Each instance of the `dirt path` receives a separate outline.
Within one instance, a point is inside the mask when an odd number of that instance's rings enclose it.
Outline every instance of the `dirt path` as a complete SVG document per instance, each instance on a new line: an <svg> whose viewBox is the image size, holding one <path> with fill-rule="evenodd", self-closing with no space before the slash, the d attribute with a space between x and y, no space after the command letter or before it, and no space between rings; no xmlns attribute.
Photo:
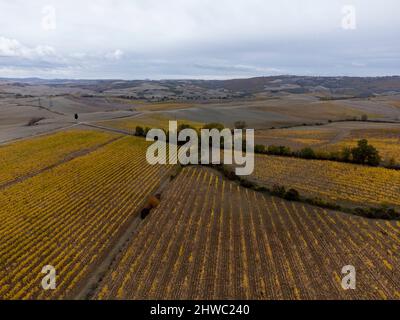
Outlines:
<svg viewBox="0 0 400 320"><path fill-rule="evenodd" d="M329 144L335 144L340 142L345 138L350 135L350 130L343 130L345 131L340 131L339 133L335 135L336 136L327 143Z"/></svg>
<svg viewBox="0 0 400 320"><path fill-rule="evenodd" d="M47 128L40 132L30 132L19 137L14 137L6 138L3 140L0 139L0 145L4 145L16 142L17 141L22 141L33 138L43 136L61 131L70 129L75 127L84 126L91 127L111 131L112 128L107 127L97 126L96 123L101 122L114 121L119 119L128 118L134 118L139 116L143 114L141 111L133 115L123 116L117 116L113 118L109 119L99 119L79 122L75 122L68 120L58 119L62 122L56 122L48 123L44 124L50 126L52 125L57 127ZM130 135L133 133L121 130L119 133ZM20 127L15 127L14 130L22 130L25 126ZM39 123L38 129L43 128ZM0 125L0 136L2 133Z"/></svg>
<svg viewBox="0 0 400 320"><path fill-rule="evenodd" d="M117 257L123 250L128 244L132 238L136 233L142 221L139 214L136 214L123 233L116 241L115 243L107 253L104 258L95 268L90 274L86 280L84 285L79 288L78 293L71 298L74 300L87 300L91 298L92 294L95 290L107 272L107 271L111 270L114 263Z"/></svg>
<svg viewBox="0 0 400 320"><path fill-rule="evenodd" d="M81 122L80 125L94 128L99 129L106 131L115 132L113 133L118 133L126 135L130 135L131 136L135 134L126 130L113 128L109 127L106 127L102 126L87 122Z"/></svg>
<svg viewBox="0 0 400 320"><path fill-rule="evenodd" d="M4 145L13 143L18 141L22 141L30 139L37 137L48 135L54 133L58 133L56 132L67 130L69 129L80 125L79 123L69 124L69 126L66 122L66 125L62 127L57 128L48 130L48 131L43 132L25 136L23 137L14 138L9 140L3 141L0 142L0 145Z"/></svg>
<svg viewBox="0 0 400 320"><path fill-rule="evenodd" d="M139 214L146 204L146 199L143 199L143 203L136 212L124 231L122 231L121 235L116 238L108 251L104 255L104 259L101 259L98 265L90 272L90 276L86 279L85 283L78 289L76 294L73 295L72 299L77 300L87 300L91 298L96 289L99 285L107 272L111 272L115 262L118 261L118 257L128 245L137 232L140 226L143 222ZM164 178L156 189L149 193L149 195L162 194L172 181L170 177L172 176L176 177L180 171L180 167L174 167L166 172Z"/></svg>

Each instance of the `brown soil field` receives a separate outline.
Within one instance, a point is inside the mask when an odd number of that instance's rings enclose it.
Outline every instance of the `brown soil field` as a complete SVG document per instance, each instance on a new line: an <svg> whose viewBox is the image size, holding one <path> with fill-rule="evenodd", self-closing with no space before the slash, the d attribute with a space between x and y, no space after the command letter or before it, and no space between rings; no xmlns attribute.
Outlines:
<svg viewBox="0 0 400 320"><path fill-rule="evenodd" d="M184 168L162 196L160 206L151 212L98 287L94 299L371 299L400 298L400 274L396 267L399 263L400 223L367 219L282 200L245 189L232 182L227 181L211 169L196 167ZM342 266L353 265L357 271L357 289L345 291L341 288Z"/></svg>
<svg viewBox="0 0 400 320"><path fill-rule="evenodd" d="M400 171L383 168L371 167L339 162L318 160L310 160L287 157L282 157L263 155L256 155L255 160L255 169L251 177L259 183L271 188L275 185L282 185L288 188L294 188L302 195L313 198L319 198L333 203L344 204L347 206L373 206L388 205L392 207L400 208Z"/></svg>

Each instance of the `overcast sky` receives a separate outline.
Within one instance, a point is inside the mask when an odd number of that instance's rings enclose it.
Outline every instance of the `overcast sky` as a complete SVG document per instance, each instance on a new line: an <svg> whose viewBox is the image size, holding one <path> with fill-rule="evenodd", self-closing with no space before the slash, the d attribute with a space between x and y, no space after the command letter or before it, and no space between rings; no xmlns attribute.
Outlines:
<svg viewBox="0 0 400 320"><path fill-rule="evenodd" d="M153 79L186 78L218 79L283 74L312 75L351 75L369 76L400 75L400 4L398 0L225 0L46 0L0 0L0 77L85 78Z"/></svg>

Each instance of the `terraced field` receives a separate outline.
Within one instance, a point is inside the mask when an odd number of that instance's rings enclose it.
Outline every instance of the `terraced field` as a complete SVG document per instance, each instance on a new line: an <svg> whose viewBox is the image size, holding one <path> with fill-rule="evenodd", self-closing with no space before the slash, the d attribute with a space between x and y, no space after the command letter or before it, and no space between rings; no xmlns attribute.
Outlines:
<svg viewBox="0 0 400 320"><path fill-rule="evenodd" d="M79 153L93 149L114 139L119 136L104 132L81 130L71 130L69 131L64 131L54 134L17 142L0 146L0 187L16 179L37 173L44 169Z"/></svg>
<svg viewBox="0 0 400 320"><path fill-rule="evenodd" d="M69 298L73 297L99 262L103 260L109 249L121 233L137 215L140 208L148 195L156 189L171 167L150 166L147 162L145 156L147 144L144 140L131 137L124 137L90 153L54 167L26 180L3 189L0 194L0 299ZM56 290L43 291L40 284L44 276L41 272L43 266L50 264L56 268L58 277ZM59 151L47 144L44 152L53 160L51 153ZM110 139L109 135L100 133L99 138ZM9 147L18 149L19 144Z"/></svg>
<svg viewBox="0 0 400 320"><path fill-rule="evenodd" d="M132 240L100 284L93 299L301 299L371 299L400 298L400 272L394 267L399 265L400 223L371 220L321 209L293 202L288 202L243 188L232 182L226 181L217 173L209 169L197 167L188 167L174 180L162 197L161 205L148 216ZM350 264L357 268L357 289L345 291L341 287L342 267Z"/></svg>
<svg viewBox="0 0 400 320"><path fill-rule="evenodd" d="M257 155L255 158L255 169L252 177L261 183L269 187L276 185L282 185L288 188L295 188L303 195L322 198L331 202L336 202L359 206L368 205L377 206L383 204L387 204L399 208L400 206L400 171L381 168L370 167L338 162L314 160L309 160L294 158Z"/></svg>

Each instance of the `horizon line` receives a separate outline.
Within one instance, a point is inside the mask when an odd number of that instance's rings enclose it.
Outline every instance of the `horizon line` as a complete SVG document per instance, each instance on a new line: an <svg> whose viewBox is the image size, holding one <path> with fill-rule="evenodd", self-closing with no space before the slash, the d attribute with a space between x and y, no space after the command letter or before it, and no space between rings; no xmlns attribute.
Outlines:
<svg viewBox="0 0 400 320"><path fill-rule="evenodd" d="M0 80L30 80L53 81L220 81L243 80L247 80L261 78L268 78L291 77L318 78L382 78L393 78L400 77L400 74L373 76L344 75L313 75L291 74L281 74L279 75L265 75L227 78L223 79L219 78L195 78L197 77L191 78L190 77L184 78L158 78L160 79L152 78L129 78L131 79L123 78L46 78L31 76L33 77L1 77L0 75Z"/></svg>

